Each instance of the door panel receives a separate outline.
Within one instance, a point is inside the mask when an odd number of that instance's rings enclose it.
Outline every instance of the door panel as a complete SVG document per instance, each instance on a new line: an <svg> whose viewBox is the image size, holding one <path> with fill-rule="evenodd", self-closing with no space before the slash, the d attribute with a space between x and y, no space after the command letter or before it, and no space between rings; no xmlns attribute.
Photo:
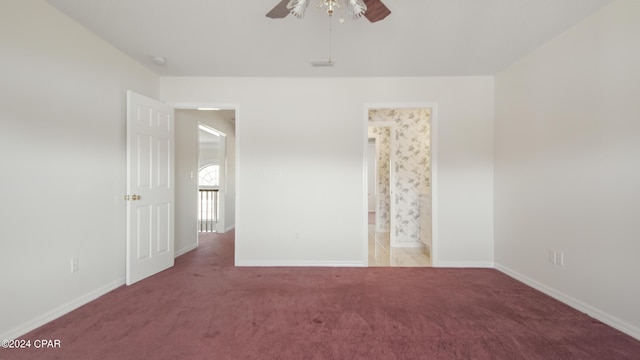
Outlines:
<svg viewBox="0 0 640 360"><path fill-rule="evenodd" d="M170 216L171 218L170 204L158 204L157 209L157 219L156 223L158 224L157 239L157 243L158 253L164 253L169 251L172 245L170 241L170 236L169 236L171 229L168 228L168 225L171 221ZM167 228L163 229L163 227L167 227Z"/></svg>
<svg viewBox="0 0 640 360"><path fill-rule="evenodd" d="M150 189L152 177L151 174L151 161L152 157L151 136L144 134L135 134L137 145L137 152L135 158L131 159L135 161L135 167L137 174L136 182L139 189ZM137 114L137 116L141 116L141 114Z"/></svg>
<svg viewBox="0 0 640 360"><path fill-rule="evenodd" d="M168 139L157 139L156 141L157 155L157 171L158 169L156 187L159 188L168 189L171 185L171 177L170 170L171 172L170 164L166 161L162 160L170 157L170 147L171 145Z"/></svg>
<svg viewBox="0 0 640 360"><path fill-rule="evenodd" d="M136 260L142 260L151 258L152 240L151 223L152 225L151 214L151 206L138 206L136 209L137 215L136 217L137 229L135 241L137 245Z"/></svg>
<svg viewBox="0 0 640 360"><path fill-rule="evenodd" d="M174 208L174 138L173 109L168 105L129 91L127 95L127 210L127 238L126 283L131 284L170 267L174 265Z"/></svg>

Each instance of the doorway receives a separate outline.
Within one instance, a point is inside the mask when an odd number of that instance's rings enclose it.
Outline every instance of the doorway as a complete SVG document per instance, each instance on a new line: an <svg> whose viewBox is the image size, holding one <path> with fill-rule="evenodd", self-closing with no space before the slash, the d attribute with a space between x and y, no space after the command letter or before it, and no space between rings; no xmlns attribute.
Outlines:
<svg viewBox="0 0 640 360"><path fill-rule="evenodd" d="M376 197L375 216L371 215L367 204L368 220L368 255L369 266L393 266L414 267L431 266L432 244L431 177L431 109L427 107L392 107L376 108L372 107L367 109L367 176L374 176L378 188L375 192ZM375 148L374 161L369 150ZM370 171L370 166L375 166L375 172ZM376 145L371 147L370 141Z"/></svg>
<svg viewBox="0 0 640 360"><path fill-rule="evenodd" d="M225 217L224 217L226 185L226 133L199 122L198 127L198 217L198 232L224 232Z"/></svg>
<svg viewBox="0 0 640 360"><path fill-rule="evenodd" d="M180 104L175 106L176 128L176 236L176 254L180 255L198 247L201 230L223 233L235 229L236 186L235 182L236 166L236 145L235 136L236 106L227 106L205 110L197 110L201 105ZM204 203L208 209L203 211L200 205Z"/></svg>

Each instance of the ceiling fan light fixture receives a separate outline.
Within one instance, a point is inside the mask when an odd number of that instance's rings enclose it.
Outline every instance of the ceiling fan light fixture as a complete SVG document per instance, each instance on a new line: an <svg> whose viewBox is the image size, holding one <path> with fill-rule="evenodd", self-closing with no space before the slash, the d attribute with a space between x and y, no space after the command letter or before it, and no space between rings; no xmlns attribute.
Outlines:
<svg viewBox="0 0 640 360"><path fill-rule="evenodd" d="M332 17L336 10L343 8L347 9L347 11L353 19L357 19L364 15L367 10L367 6L363 0L320 0L317 7L321 9L325 9L328 15ZM307 8L311 0L290 0L286 6L291 14L299 18L304 17Z"/></svg>
<svg viewBox="0 0 640 360"><path fill-rule="evenodd" d="M331 67L335 64L332 58L332 28L333 16L336 11L344 8L350 14L353 19L357 19L364 17L371 22L375 22L381 20L391 13L381 0L281 0L278 4L266 14L267 18L280 19L289 15L293 15L299 18L303 18L310 1L317 1L317 8L321 9L325 9L329 17L329 56L328 60L310 60L312 67ZM340 10L339 22L343 23L344 19Z"/></svg>
<svg viewBox="0 0 640 360"><path fill-rule="evenodd" d="M280 0L278 4L265 15L270 18L277 19L284 18L289 15L293 15L299 18L303 18L310 1L316 1L318 9L325 9L331 18L336 9L345 8L353 19L358 19L363 16L373 23L381 20L387 17L392 12L383 4L382 0ZM344 22L342 16L340 16L340 22Z"/></svg>
<svg viewBox="0 0 640 360"><path fill-rule="evenodd" d="M367 7L363 0L320 0L319 8L325 8L327 13L331 18L337 9L346 9L347 11L353 19L358 19L367 11ZM342 15L340 20L343 21Z"/></svg>

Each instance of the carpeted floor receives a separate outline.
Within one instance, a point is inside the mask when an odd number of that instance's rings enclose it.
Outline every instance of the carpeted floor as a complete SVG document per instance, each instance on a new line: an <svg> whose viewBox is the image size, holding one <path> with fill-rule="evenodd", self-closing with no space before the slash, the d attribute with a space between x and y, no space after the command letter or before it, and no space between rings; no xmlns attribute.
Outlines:
<svg viewBox="0 0 640 360"><path fill-rule="evenodd" d="M122 287L22 337L26 339L60 339L61 349L0 349L0 359L265 359L573 359L640 359L640 342L560 303L492 269L372 268L233 268L233 232L225 234L207 234L202 237L200 248L178 258L175 267L129 287Z"/></svg>

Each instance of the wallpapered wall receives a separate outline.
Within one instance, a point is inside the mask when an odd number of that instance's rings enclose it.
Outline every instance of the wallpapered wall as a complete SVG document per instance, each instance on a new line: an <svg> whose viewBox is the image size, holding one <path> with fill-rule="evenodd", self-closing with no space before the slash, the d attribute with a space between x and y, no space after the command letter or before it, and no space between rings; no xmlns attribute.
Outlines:
<svg viewBox="0 0 640 360"><path fill-rule="evenodd" d="M421 216L421 197L430 194L430 109L380 109L369 111L369 122L393 121L396 125L395 151L396 169L396 198L396 214L395 223L396 241L392 246L406 247L421 246L420 220ZM380 153L377 159L379 163L379 174L388 174L389 157L383 153L386 146L379 146ZM385 138L382 130L375 129L387 129L387 143L390 144L388 132L388 128L373 127L370 132L379 137L381 145L385 143ZM389 213L380 219L388 224ZM388 189L380 188L379 194L389 193ZM390 208L382 202L379 207L387 209ZM383 179L379 179L381 184L389 182ZM383 171L386 167L387 171Z"/></svg>

